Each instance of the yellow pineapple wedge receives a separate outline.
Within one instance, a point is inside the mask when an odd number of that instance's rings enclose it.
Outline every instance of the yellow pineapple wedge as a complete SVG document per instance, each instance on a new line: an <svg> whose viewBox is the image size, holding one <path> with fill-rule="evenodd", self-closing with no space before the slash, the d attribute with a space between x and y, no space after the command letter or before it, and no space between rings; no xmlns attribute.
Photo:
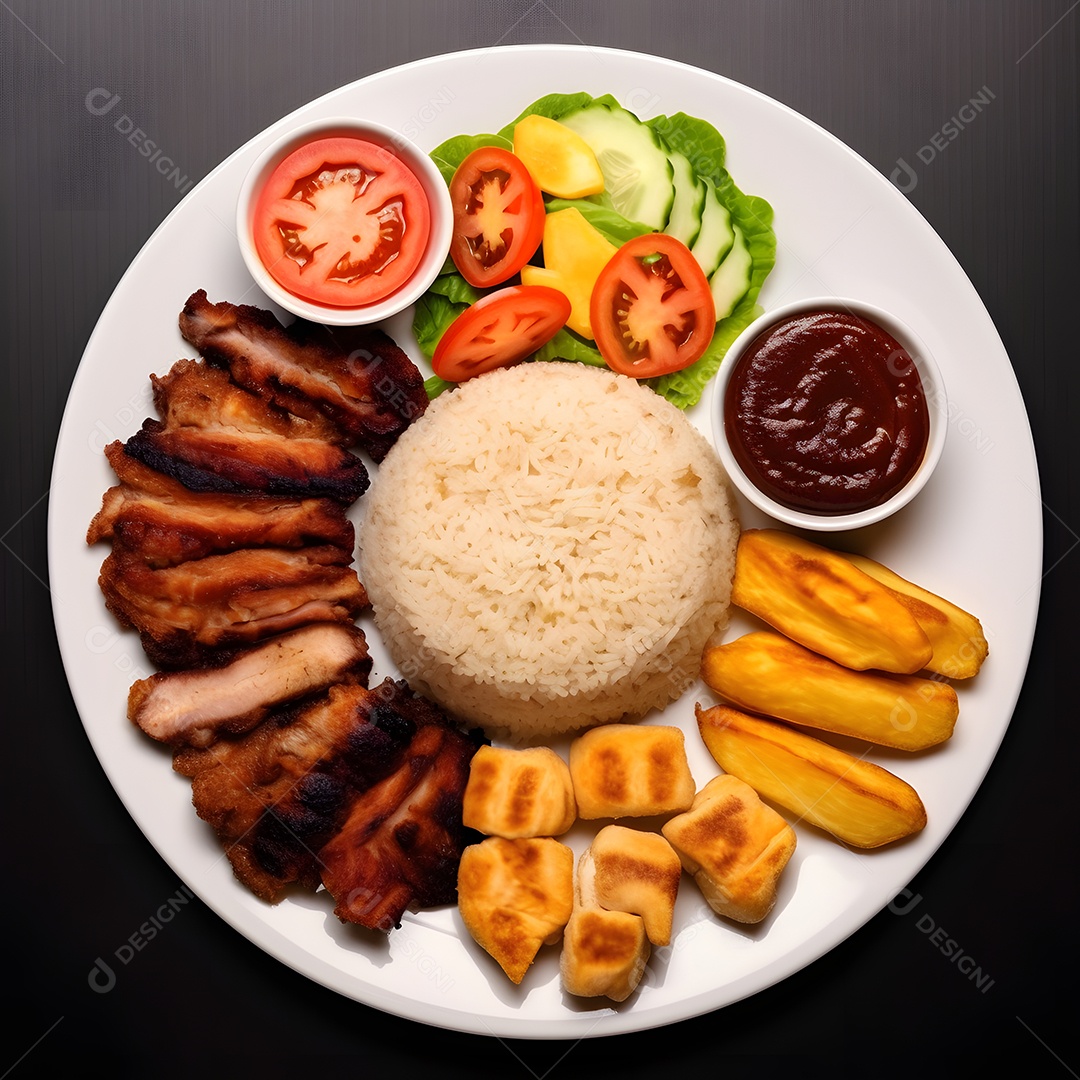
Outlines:
<svg viewBox="0 0 1080 1080"><path fill-rule="evenodd" d="M721 768L743 781L763 796L850 845L866 849L879 847L920 831L928 822L924 806L915 789L888 771L780 723L753 717L721 704L705 710L696 706L698 724L704 743Z"/></svg>
<svg viewBox="0 0 1080 1080"><path fill-rule="evenodd" d="M945 599L903 578L885 566L863 556L848 553L846 558L857 568L890 590L915 618L931 642L933 654L925 666L927 670L950 678L965 679L977 674L989 651L987 640L978 618Z"/></svg>
<svg viewBox="0 0 1080 1080"><path fill-rule="evenodd" d="M844 556L792 534L772 529L744 530L738 543L732 601L801 644L849 668L857 670L876 669L909 675L922 669L932 657L932 644L916 616L893 592Z"/></svg>
<svg viewBox="0 0 1080 1080"><path fill-rule="evenodd" d="M851 670L813 652L779 634L763 631L748 633L731 642L704 649L701 676L710 687L741 708L809 727L863 739L876 744L914 752L940 743L951 737L958 714L958 700L955 690L944 681L914 676Z"/></svg>

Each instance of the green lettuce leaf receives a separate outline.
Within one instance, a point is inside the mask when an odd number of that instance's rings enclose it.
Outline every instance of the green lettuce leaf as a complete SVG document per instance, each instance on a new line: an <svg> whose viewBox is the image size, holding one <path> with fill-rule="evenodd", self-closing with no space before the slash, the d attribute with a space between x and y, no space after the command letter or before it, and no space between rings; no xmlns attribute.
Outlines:
<svg viewBox="0 0 1080 1080"><path fill-rule="evenodd" d="M445 141L433 150L430 155L448 186L458 166L473 151L484 146L495 146L512 151L512 142L503 136L496 134L457 135Z"/></svg>
<svg viewBox="0 0 1080 1080"><path fill-rule="evenodd" d="M433 292L444 297L454 304L467 306L476 302L483 296L492 290L480 290L468 283L454 266L450 271L442 273L431 285L429 291Z"/></svg>
<svg viewBox="0 0 1080 1080"><path fill-rule="evenodd" d="M669 148L686 156L697 176L710 178L719 187L721 173L726 174L726 144L721 134L708 122L680 113L669 116L657 116L646 122L662 139Z"/></svg>
<svg viewBox="0 0 1080 1080"><path fill-rule="evenodd" d="M704 355L687 369L647 381L654 390L681 409L696 405L736 337L762 312L756 300L777 256L772 207L764 198L743 194L726 169L726 145L723 136L708 122L679 112L646 121L671 149L686 156L697 174L712 181L720 198L745 237L752 260L751 286L730 316L720 322ZM534 102L495 134L453 136L431 153L448 184L461 161L479 146L493 145L512 150L513 128L525 116L537 114L557 120L594 102L620 106L612 95L597 97L581 92L548 94ZM457 315L485 293L468 286L449 258L435 283L416 308L413 327L421 350L430 358L441 335ZM548 213L575 206L604 237L617 246L650 230L644 224L628 221L613 209L607 194L572 200L547 198ZM537 360L566 360L606 366L594 344L565 328L532 357ZM434 377L425 383L430 398L452 385Z"/></svg>
<svg viewBox="0 0 1080 1080"><path fill-rule="evenodd" d="M615 246L620 246L627 241L650 231L646 225L626 219L609 205L604 205L591 197L575 199L552 198L547 200L546 209L549 214L568 208L577 208L590 224Z"/></svg>
<svg viewBox="0 0 1080 1080"><path fill-rule="evenodd" d="M512 142L514 128L519 121L528 115L539 115L558 120L570 113L596 102L614 105L619 103L610 94L595 98L585 92L567 93L557 93L546 95L536 100L518 115L515 119L500 130L499 135Z"/></svg>
<svg viewBox="0 0 1080 1080"><path fill-rule="evenodd" d="M533 356L533 360L557 360L576 361L594 366L605 367L606 363L594 344L568 328L564 327Z"/></svg>
<svg viewBox="0 0 1080 1080"><path fill-rule="evenodd" d="M432 289L422 296L417 302L414 308L412 327L418 346L423 354L430 360L433 355L438 341L447 328L468 305L454 302Z"/></svg>
<svg viewBox="0 0 1080 1080"><path fill-rule="evenodd" d="M446 390L453 388L456 384L444 380L437 376L433 376L425 381L424 385L425 391L429 399L432 400Z"/></svg>

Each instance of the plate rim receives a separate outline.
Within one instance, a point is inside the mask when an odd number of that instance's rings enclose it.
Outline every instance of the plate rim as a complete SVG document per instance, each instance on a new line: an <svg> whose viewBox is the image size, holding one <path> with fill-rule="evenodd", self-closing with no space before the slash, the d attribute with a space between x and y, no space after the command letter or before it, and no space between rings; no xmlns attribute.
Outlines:
<svg viewBox="0 0 1080 1080"><path fill-rule="evenodd" d="M82 696L71 677L53 577L69 537L58 537L54 505L50 498L47 533L51 609L66 676L83 729L114 791L149 843L212 911L245 937L306 978L358 1002L430 1026L476 1034L533 1039L574 1039L640 1031L699 1016L757 994L812 964L867 924L894 894L891 886L879 907L837 935L834 923L845 920L839 915L817 932L821 947L803 948L793 967L787 953L763 969L782 968L780 975L759 985L762 968L741 979L750 985L721 1002L705 1002L690 1010L684 1006L709 994L676 1001L636 1015L633 1010L594 1016L571 1014L562 1018L493 1018L478 1024L476 1015L460 1009L434 1009L432 1016L389 1008L377 987L365 986L366 993L346 989L329 974L311 970L330 966L310 953L307 966L288 955L292 943L276 928L266 923L245 927L238 925L233 905L208 896L188 882L125 793L123 781L115 778L81 707ZM963 267L928 220L877 169L841 139L790 106L724 75L684 62L637 51L579 44L535 44L486 47L434 54L378 71L333 89L289 112L242 143L206 174L154 228L114 286L88 338L67 395L55 446L49 490L57 484L62 464L60 451L69 439L74 416L72 404L84 380L91 377L86 359L96 349L106 316L162 231L208 184L242 154L309 113L386 76L505 52L534 53L539 55L597 53L675 69L707 81L717 81L787 115L790 120L806 126L866 170L919 221L950 264L958 287L962 281L1007 359L1008 355L994 321ZM916 874L932 859L979 792L1007 732L1028 672L1041 597L1044 532L1041 514L1034 515L1034 538L1039 554L1039 581L1034 587L1030 627L1024 627L1025 654L1019 667L1022 673L1007 704L1007 718L961 809L916 868ZM1010 380L1004 388L1014 395L1025 420L1024 434L1036 487L1033 493L1041 503L1039 468L1030 421L1014 369Z"/></svg>

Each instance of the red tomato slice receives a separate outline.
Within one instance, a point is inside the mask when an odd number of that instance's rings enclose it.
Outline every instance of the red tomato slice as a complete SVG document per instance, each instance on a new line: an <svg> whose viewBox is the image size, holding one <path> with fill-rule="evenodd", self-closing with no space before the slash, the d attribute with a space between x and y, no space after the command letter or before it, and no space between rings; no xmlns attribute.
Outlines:
<svg viewBox="0 0 1080 1080"><path fill-rule="evenodd" d="M634 238L623 245L602 270L592 291L590 317L598 349L610 368L619 373L639 378L649 378L683 369L701 357L710 342L715 328L715 307L705 274L687 247L672 236L651 233Z"/></svg>
<svg viewBox="0 0 1080 1080"><path fill-rule="evenodd" d="M522 162L512 152L496 147L481 147L467 156L455 172L449 187L455 220L451 256L459 272L474 287L484 288L504 282L520 271L535 253L543 238L545 210L542 193Z"/></svg>
<svg viewBox="0 0 1080 1080"><path fill-rule="evenodd" d="M300 147L278 164L255 204L253 230L257 252L268 272L283 288L303 299L326 305L349 307L368 305L388 297L411 277L423 257L430 229L430 208L426 194L414 173L392 151L362 139L340 137L317 140Z"/></svg>
<svg viewBox="0 0 1080 1080"><path fill-rule="evenodd" d="M448 381L460 382L498 367L510 366L524 359L551 339L565 323L571 312L570 300L562 293L550 287L517 285L489 294L466 309L444 332L435 349L432 364L435 374Z"/></svg>

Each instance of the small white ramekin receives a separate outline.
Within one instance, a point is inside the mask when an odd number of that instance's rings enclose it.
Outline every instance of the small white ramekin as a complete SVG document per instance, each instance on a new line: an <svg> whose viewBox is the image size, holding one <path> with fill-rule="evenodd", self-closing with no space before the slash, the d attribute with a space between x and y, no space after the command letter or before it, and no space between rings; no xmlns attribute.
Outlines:
<svg viewBox="0 0 1080 1080"><path fill-rule="evenodd" d="M730 348L721 365L714 390L712 422L717 451L735 487L751 504L778 521L793 527L826 532L853 530L879 522L905 506L922 490L940 459L944 447L947 427L947 401L943 381L937 365L925 345L907 325L885 310L865 302L844 297L819 296L788 304L765 313L747 327ZM850 513L819 513L787 507L762 492L745 473L736 459L727 438L725 423L725 398L733 374L746 350L762 333L781 322L814 311L835 311L863 318L889 333L904 349L915 364L921 380L929 416L929 438L921 464L906 485L889 499L875 506Z"/></svg>
<svg viewBox="0 0 1080 1080"><path fill-rule="evenodd" d="M453 212L447 185L431 158L408 139L386 126L350 118L334 118L313 122L291 130L266 148L250 168L242 184L237 205L237 232L244 261L255 282L271 300L296 316L322 324L343 326L371 324L382 321L412 305L430 286L443 266L448 255L453 229ZM415 272L399 289L378 302L352 307L322 305L300 298L284 288L270 275L259 256L253 238L253 213L259 194L276 167L291 153L304 144L319 139L343 136L367 140L385 148L402 160L421 182L430 206L430 229L426 250Z"/></svg>

